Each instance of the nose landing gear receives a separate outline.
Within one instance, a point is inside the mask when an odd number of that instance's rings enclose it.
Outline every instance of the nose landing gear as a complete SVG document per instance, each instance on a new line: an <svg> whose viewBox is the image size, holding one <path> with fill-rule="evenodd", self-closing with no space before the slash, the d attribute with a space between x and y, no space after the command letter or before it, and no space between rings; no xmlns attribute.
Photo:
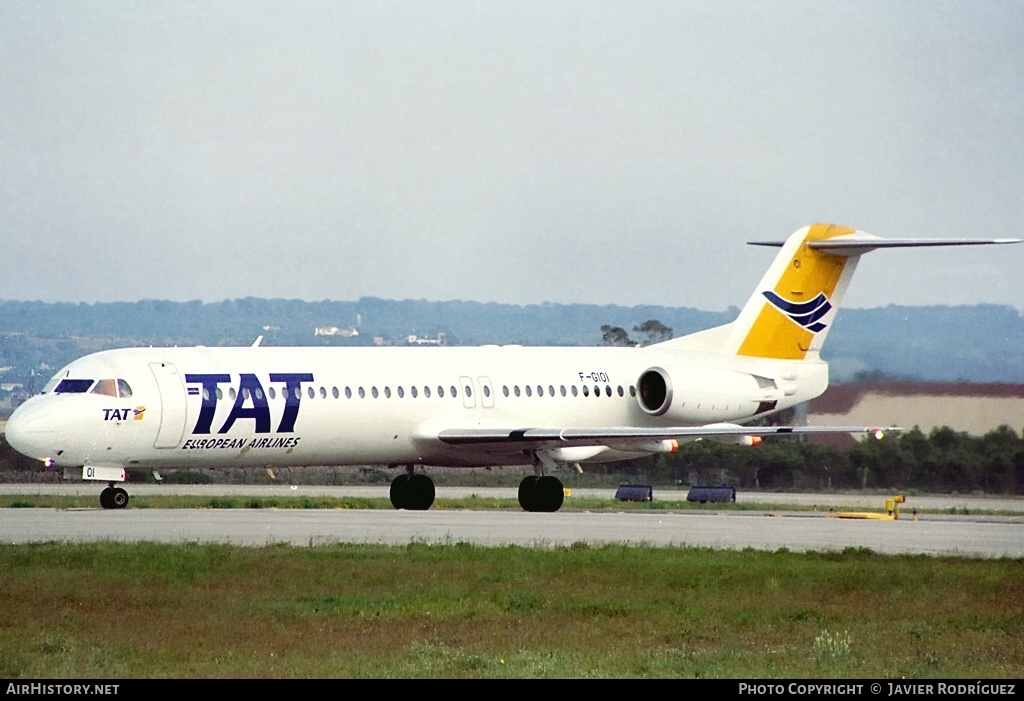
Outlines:
<svg viewBox="0 0 1024 701"><path fill-rule="evenodd" d="M105 509L122 509L127 506L129 499L127 491L120 487L116 487L110 482L109 486L102 490L100 496L100 504Z"/></svg>

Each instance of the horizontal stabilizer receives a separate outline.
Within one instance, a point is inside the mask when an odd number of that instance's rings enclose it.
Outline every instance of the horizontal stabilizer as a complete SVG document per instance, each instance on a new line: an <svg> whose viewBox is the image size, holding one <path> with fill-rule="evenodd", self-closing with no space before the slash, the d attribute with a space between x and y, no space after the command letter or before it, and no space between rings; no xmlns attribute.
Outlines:
<svg viewBox="0 0 1024 701"><path fill-rule="evenodd" d="M820 240L806 241L805 245L810 249L833 255L845 256L858 255L878 249L899 248L992 245L1021 243L1024 239L1008 239L956 238L944 239L930 238L926 239L888 238L876 237L859 231L853 234ZM749 245L776 247L782 247L786 241L750 241Z"/></svg>

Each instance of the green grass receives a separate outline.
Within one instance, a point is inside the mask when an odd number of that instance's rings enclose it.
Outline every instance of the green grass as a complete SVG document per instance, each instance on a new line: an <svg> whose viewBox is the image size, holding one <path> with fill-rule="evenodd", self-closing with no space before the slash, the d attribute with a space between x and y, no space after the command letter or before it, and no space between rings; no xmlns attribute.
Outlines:
<svg viewBox="0 0 1024 701"><path fill-rule="evenodd" d="M790 678L795 677L1020 678L1024 672L1024 560L883 556L860 548L828 554L582 545L547 549L478 547L464 544L390 546L341 544L323 547L132 544L130 543L0 545L0 678L252 677L455 677L512 678L657 677Z"/></svg>

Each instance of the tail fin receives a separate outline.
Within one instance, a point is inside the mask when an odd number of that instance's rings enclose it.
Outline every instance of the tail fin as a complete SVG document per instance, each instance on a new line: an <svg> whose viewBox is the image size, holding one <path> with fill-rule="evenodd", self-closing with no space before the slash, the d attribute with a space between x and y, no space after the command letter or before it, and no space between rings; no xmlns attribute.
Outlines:
<svg viewBox="0 0 1024 701"><path fill-rule="evenodd" d="M750 242L755 245L777 246L782 248L734 323L677 340L680 348L697 344L704 346L720 338L720 350L732 354L757 357L796 360L815 359L828 333L861 254L880 248L1020 243L1021 239L882 239L854 229L828 224L815 224L797 231L784 242Z"/></svg>
<svg viewBox="0 0 1024 701"><path fill-rule="evenodd" d="M800 360L820 350L859 258L860 251L850 255L836 254L813 249L807 244L860 234L853 229L825 224L816 224L800 230L789 237L734 323L724 351L747 356Z"/></svg>

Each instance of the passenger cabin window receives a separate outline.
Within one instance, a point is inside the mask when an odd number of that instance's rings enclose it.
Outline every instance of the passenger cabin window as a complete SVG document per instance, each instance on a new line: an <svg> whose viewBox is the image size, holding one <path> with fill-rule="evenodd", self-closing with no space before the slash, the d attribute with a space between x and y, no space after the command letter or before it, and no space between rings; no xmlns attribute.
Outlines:
<svg viewBox="0 0 1024 701"><path fill-rule="evenodd" d="M90 379L72 379L68 378L61 381L53 391L58 394L65 393L84 393L88 392L94 381Z"/></svg>

